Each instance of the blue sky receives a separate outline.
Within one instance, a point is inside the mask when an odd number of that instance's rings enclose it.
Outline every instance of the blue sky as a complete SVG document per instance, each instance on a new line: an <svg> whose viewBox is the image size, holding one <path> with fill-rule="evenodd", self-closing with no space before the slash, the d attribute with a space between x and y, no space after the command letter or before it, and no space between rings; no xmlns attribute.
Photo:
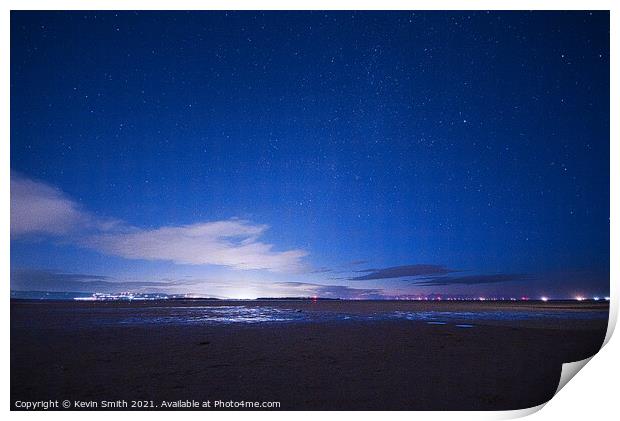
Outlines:
<svg viewBox="0 0 620 421"><path fill-rule="evenodd" d="M423 293L572 296L609 294L609 13L602 12L15 12L11 16L11 237L12 289L116 288L155 289L236 297L319 294L354 298Z"/></svg>

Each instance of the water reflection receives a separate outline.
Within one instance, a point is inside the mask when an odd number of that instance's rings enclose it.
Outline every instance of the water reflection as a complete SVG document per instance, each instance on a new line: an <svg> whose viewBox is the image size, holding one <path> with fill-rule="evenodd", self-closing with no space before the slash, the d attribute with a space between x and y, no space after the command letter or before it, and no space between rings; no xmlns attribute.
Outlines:
<svg viewBox="0 0 620 421"><path fill-rule="evenodd" d="M460 328L470 328L475 326L470 322L481 321L490 321L546 319L589 319L606 317L606 313L590 312L550 311L546 312L534 311L490 311L468 312L424 311L393 311L365 313L326 311L309 311L291 308L264 306L249 306L245 305L219 306L205 305L207 306L161 306L130 308L115 308L112 313L108 310L105 319L113 323L130 324L156 323L161 324L241 324L336 321L348 322L359 321L401 320L422 321L430 325L439 325L452 324Z"/></svg>
<svg viewBox="0 0 620 421"><path fill-rule="evenodd" d="M124 318L120 323L127 324L153 323L164 324L180 324L203 323L217 324L238 323L248 324L266 322L282 322L302 320L305 316L294 309L285 309L268 307L226 306L193 306L191 307L155 307L144 309L138 314L131 317Z"/></svg>

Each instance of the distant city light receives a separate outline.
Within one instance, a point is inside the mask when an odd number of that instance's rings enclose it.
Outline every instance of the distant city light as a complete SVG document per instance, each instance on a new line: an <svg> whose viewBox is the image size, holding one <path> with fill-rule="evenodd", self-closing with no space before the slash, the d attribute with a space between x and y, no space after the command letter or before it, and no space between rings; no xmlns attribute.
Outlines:
<svg viewBox="0 0 620 421"><path fill-rule="evenodd" d="M577 296L576 295L575 300L579 301L583 301L585 298L581 296Z"/></svg>
<svg viewBox="0 0 620 421"><path fill-rule="evenodd" d="M598 301L600 299L598 298L600 297L597 296L593 297L593 299L594 301Z"/></svg>
<svg viewBox="0 0 620 421"><path fill-rule="evenodd" d="M74 297L73 300L78 301L150 301L166 299L170 299L167 295L163 294L147 294L127 292L115 293L97 293L92 294L91 296L81 297ZM185 294L183 298L195 298L189 294Z"/></svg>
<svg viewBox="0 0 620 421"><path fill-rule="evenodd" d="M540 299L542 300L540 301L546 302L548 301L548 297L544 296L543 295Z"/></svg>
<svg viewBox="0 0 620 421"><path fill-rule="evenodd" d="M610 298L611 297L607 296L603 298L607 301L611 300L610 299Z"/></svg>

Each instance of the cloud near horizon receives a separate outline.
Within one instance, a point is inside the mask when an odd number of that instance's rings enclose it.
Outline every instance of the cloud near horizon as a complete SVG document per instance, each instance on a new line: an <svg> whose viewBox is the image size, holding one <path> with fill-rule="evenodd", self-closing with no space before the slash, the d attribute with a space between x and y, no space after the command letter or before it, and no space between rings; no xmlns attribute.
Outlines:
<svg viewBox="0 0 620 421"><path fill-rule="evenodd" d="M266 270L276 272L299 272L306 268L301 259L309 253L298 249L283 251L274 251L274 245L259 241L260 236L270 227L245 220L237 219L203 222L187 225L162 227L154 229L144 229L131 226L121 221L101 218L86 211L56 187L11 172L11 238L15 239L31 235L50 236L66 240L73 244L107 254L130 259L157 260L169 261L179 264L202 265L217 265L239 270Z"/></svg>
<svg viewBox="0 0 620 421"><path fill-rule="evenodd" d="M159 292L168 289L191 284L191 280L133 281L121 281L109 276L74 273L67 273L59 271L32 269L16 269L11 271L10 276L11 290L20 291L76 292L82 292L91 293L95 292L110 293L116 293L125 291L140 292Z"/></svg>
<svg viewBox="0 0 620 421"><path fill-rule="evenodd" d="M518 274L491 274L487 275L478 275L456 276L445 276L427 279L423 280L424 281L411 280L415 286L437 286L460 285L471 285L506 282L517 281L523 280L529 277L528 275Z"/></svg>
<svg viewBox="0 0 620 421"><path fill-rule="evenodd" d="M314 296L326 298L359 299L379 299L384 298L382 289L374 288L357 288L340 285L325 285L301 282L277 282L275 285L292 290L294 296Z"/></svg>
<svg viewBox="0 0 620 421"><path fill-rule="evenodd" d="M359 273L367 273L366 275L344 278L348 280L357 281L396 279L403 281L411 282L411 286L420 287L446 286L457 285L475 285L482 284L499 283L524 280L530 278L531 275L505 273L495 274L461 275L457 276L449 275L450 274L463 271L451 269L443 265L423 264L415 264L376 269L368 269L355 271ZM412 279L403 279L401 278L412 277Z"/></svg>
<svg viewBox="0 0 620 421"><path fill-rule="evenodd" d="M437 275L442 275L455 271L445 267L444 265L420 264L415 264L413 265L409 265L397 266L379 269L366 269L357 271L358 273L365 272L369 273L365 275L347 278L349 280L357 281L368 280L374 280L398 278L410 276Z"/></svg>
<svg viewBox="0 0 620 421"><path fill-rule="evenodd" d="M258 282L244 282L242 286L238 285L239 281L227 280L219 280L212 283L200 278L162 279L153 281L131 280L118 279L108 276L74 273L41 269L15 269L10 272L11 291L75 292L86 293L100 292L105 293L133 292L150 293L183 294L188 293L218 298L248 298L271 297L307 297L314 296L326 298L361 299L378 299L383 298L381 289L365 288L356 288L340 285L325 285L301 282L275 282L271 284L266 284ZM238 289L247 290L251 296L237 297L235 293Z"/></svg>

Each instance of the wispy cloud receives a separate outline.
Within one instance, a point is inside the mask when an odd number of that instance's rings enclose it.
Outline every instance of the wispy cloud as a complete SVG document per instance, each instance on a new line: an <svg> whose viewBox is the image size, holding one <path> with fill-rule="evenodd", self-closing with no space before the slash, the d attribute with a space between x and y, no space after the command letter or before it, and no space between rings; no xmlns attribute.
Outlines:
<svg viewBox="0 0 620 421"><path fill-rule="evenodd" d="M506 282L524 280L531 276L520 274L490 274L488 275L479 275L457 276L445 276L428 279L421 281L412 280L415 286L437 286L460 285L471 285Z"/></svg>
<svg viewBox="0 0 620 421"><path fill-rule="evenodd" d="M129 259L164 260L180 264L203 265L218 265L240 270L262 269L277 272L298 272L305 268L302 258L308 254L304 250L276 251L274 245L258 240L269 227L246 220L234 219L204 222L179 226L165 226L154 229L142 229L119 221L100 218L83 209L74 201L53 186L12 173L11 178L11 235L14 239L30 235L44 235L58 237L77 245L104 253Z"/></svg>
<svg viewBox="0 0 620 421"><path fill-rule="evenodd" d="M312 274L317 274L333 272L333 269L325 267L321 267L310 271L308 272Z"/></svg>
<svg viewBox="0 0 620 421"><path fill-rule="evenodd" d="M379 299L383 298L383 290L370 288L357 288L340 285L324 285L311 283L297 282L278 282L274 284L283 291L290 291L289 295L294 296L314 296L328 298L359 299Z"/></svg>
<svg viewBox="0 0 620 421"><path fill-rule="evenodd" d="M84 246L109 254L131 259L160 260L167 260L177 263L199 265L219 265L241 270L262 269L279 272L298 271L304 267L300 259L308 253L301 250L273 251L273 245L258 241L258 237L262 235L268 227L264 225L257 225L245 220L227 220L180 226L169 226L151 230L135 229L129 232L105 233L87 238L83 242Z"/></svg>
<svg viewBox="0 0 620 421"><path fill-rule="evenodd" d="M347 278L350 280L356 281L398 278L410 276L437 275L443 275L454 271L449 269L442 265L420 264L415 264L376 269L369 269L357 271L358 272L369 272L365 275Z"/></svg>
<svg viewBox="0 0 620 421"><path fill-rule="evenodd" d="M58 189L47 184L27 178L12 171L10 185L11 209L10 213L11 217L10 229L12 238L28 235L72 235L79 231L95 230L104 231L112 228L117 225L118 221L109 219L97 218L85 211L75 202Z"/></svg>
<svg viewBox="0 0 620 421"><path fill-rule="evenodd" d="M10 278L11 290L22 291L78 292L99 292L110 293L127 291L138 292L160 291L172 288L177 289L182 286L192 284L191 280L142 281L134 281L118 280L108 276L85 274L68 273L48 270L28 269L11 270Z"/></svg>

